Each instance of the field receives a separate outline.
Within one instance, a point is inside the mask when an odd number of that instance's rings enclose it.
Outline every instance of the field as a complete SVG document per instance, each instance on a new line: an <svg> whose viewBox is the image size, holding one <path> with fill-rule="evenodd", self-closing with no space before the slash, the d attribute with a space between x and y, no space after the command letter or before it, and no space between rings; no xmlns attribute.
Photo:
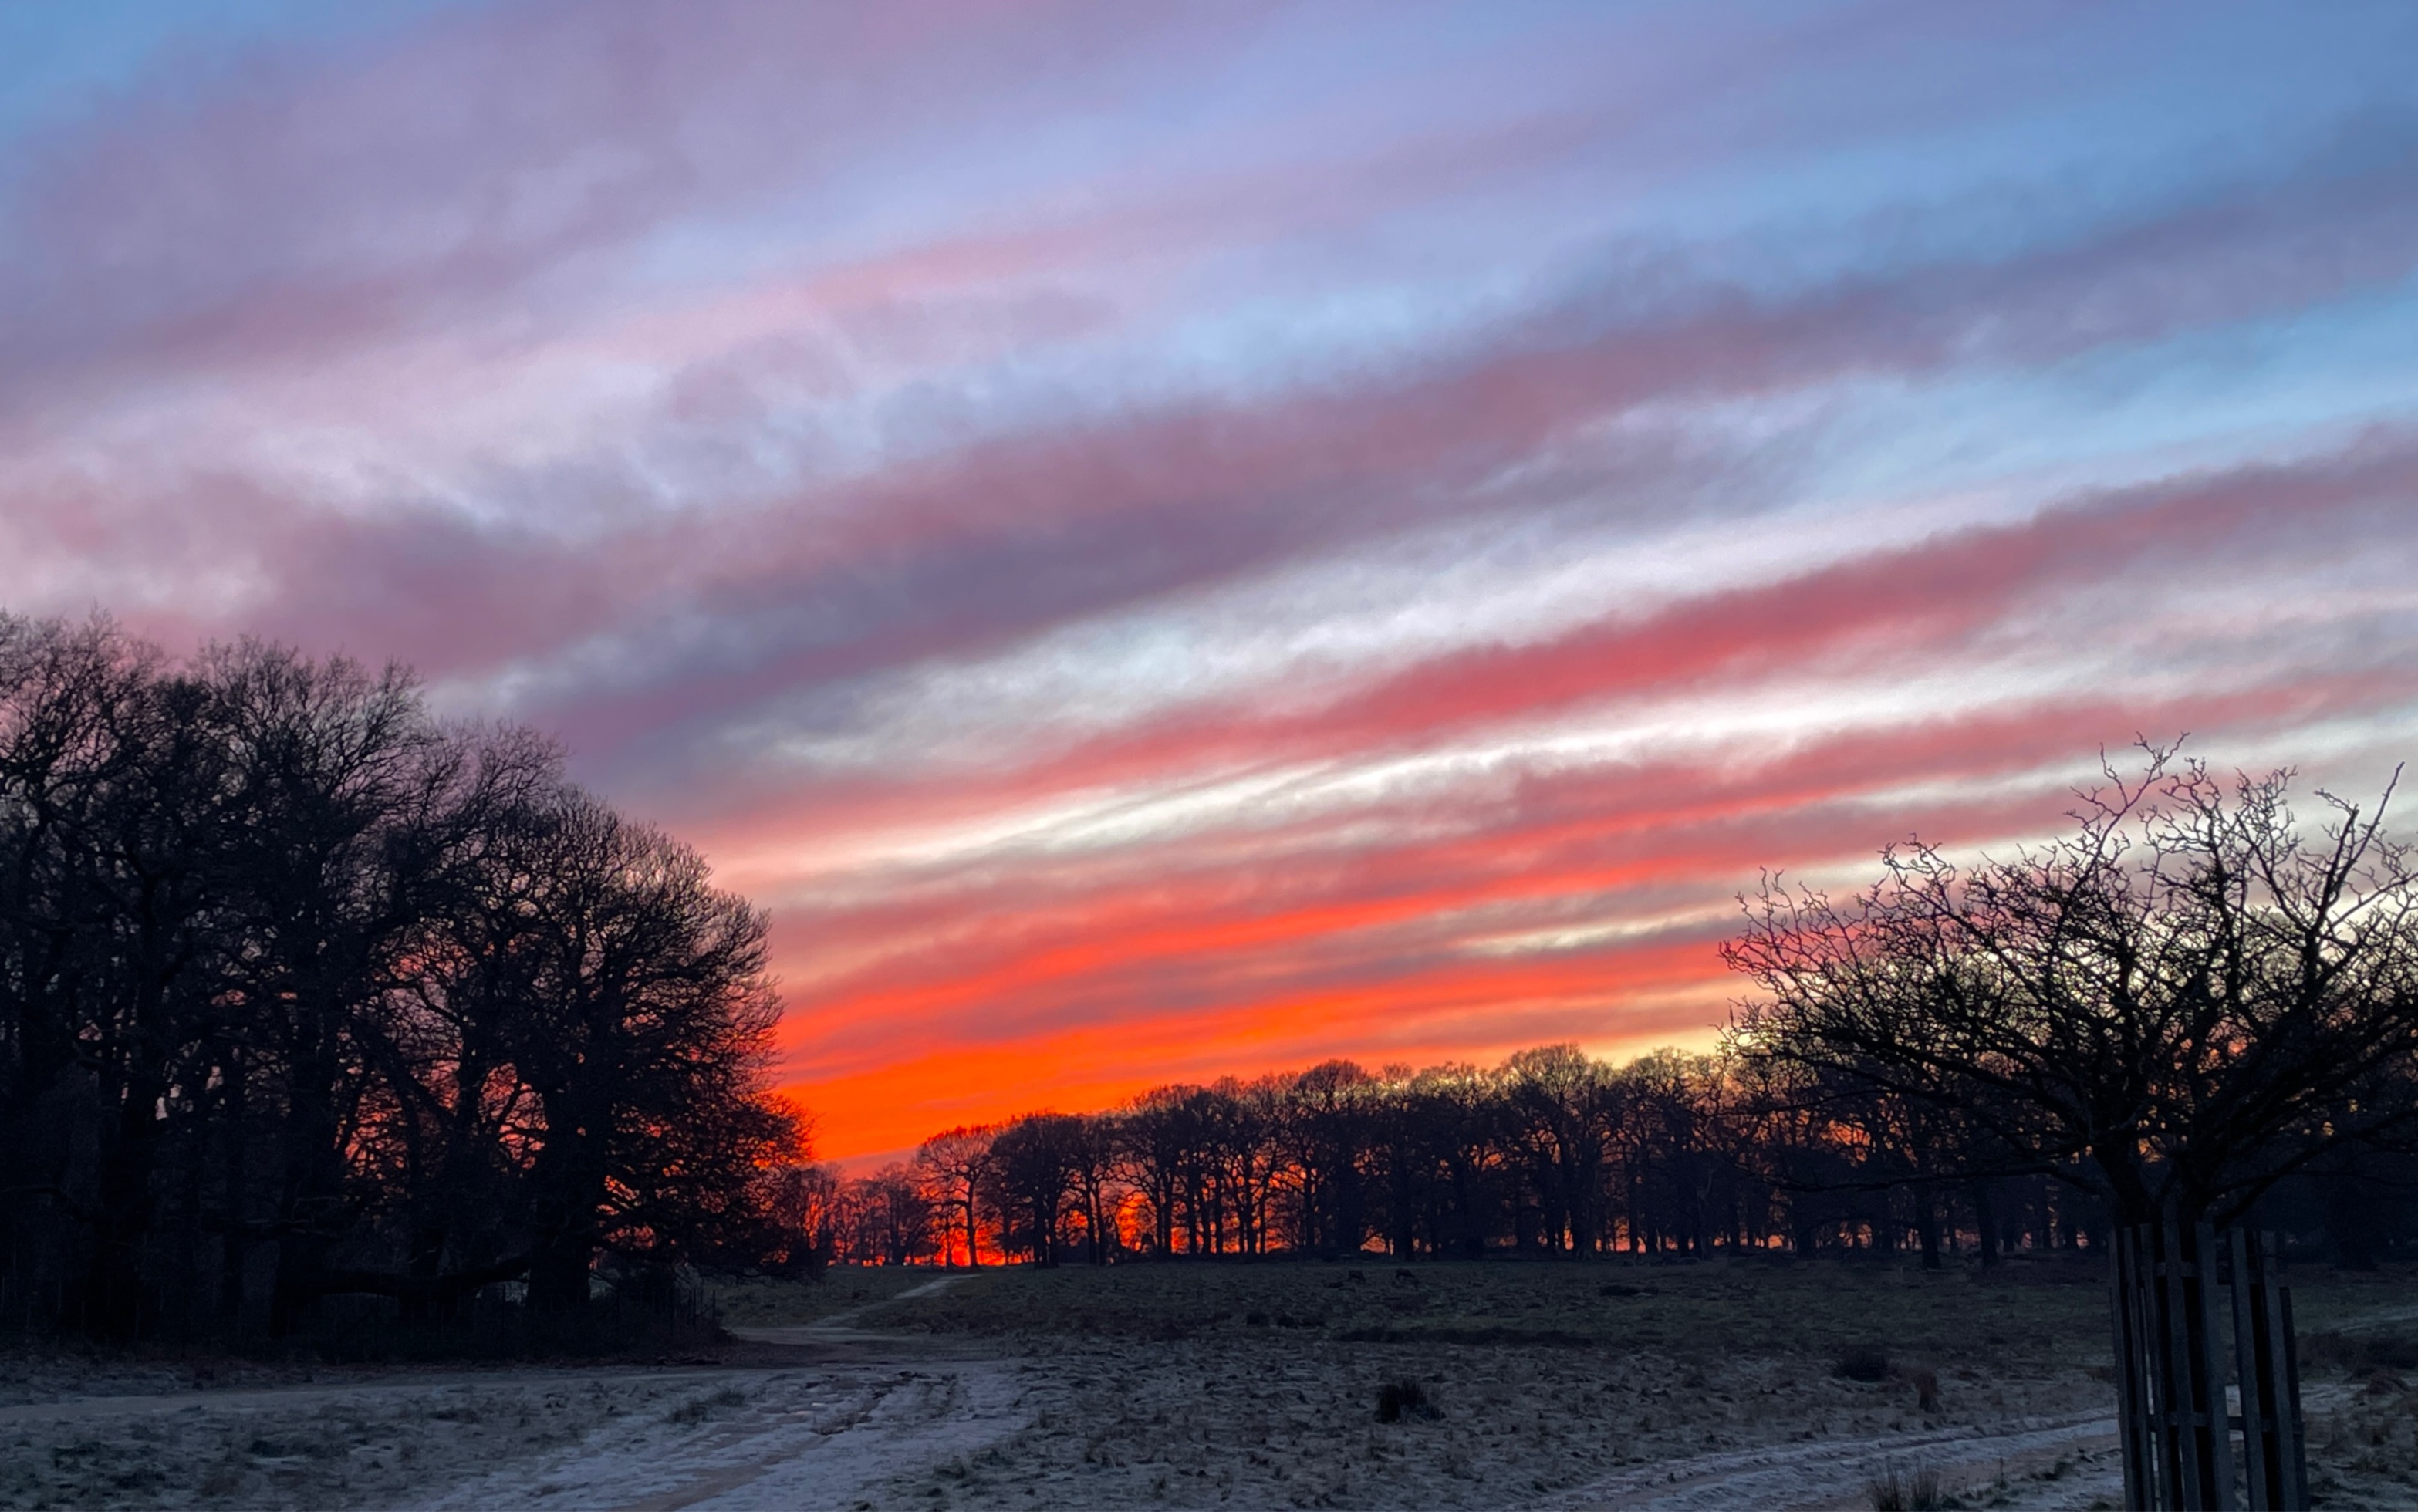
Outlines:
<svg viewBox="0 0 2418 1512"><path fill-rule="evenodd" d="M1369 1258L1337 1264L1131 1265L1103 1271L845 1271L820 1283L755 1283L724 1291L724 1315L740 1337L707 1358L613 1365L330 1371L162 1359L99 1366L60 1355L0 1361L0 1505L763 1508L1266 1506L1561 1508L1871 1505L1871 1482L1934 1472L1963 1506L2086 1507L2116 1504L2104 1285L2087 1263L2027 1259L1936 1273L1856 1261L1718 1260L1699 1265L1490 1263L1398 1265ZM2325 1505L2418 1506L2418 1281L2405 1271L2353 1277L2305 1266L2291 1276L2306 1345L2311 1457Z"/></svg>

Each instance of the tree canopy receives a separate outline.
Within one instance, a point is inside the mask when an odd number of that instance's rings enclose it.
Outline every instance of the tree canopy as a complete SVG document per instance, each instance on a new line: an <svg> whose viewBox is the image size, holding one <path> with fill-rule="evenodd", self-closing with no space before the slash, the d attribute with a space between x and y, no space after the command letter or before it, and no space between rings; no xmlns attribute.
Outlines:
<svg viewBox="0 0 2418 1512"><path fill-rule="evenodd" d="M253 643L213 649L180 665L101 619L79 626L0 617L0 1310L108 1334L300 1326L329 1293L383 1292L425 1314L497 1279L526 1278L533 1306L581 1306L599 1251L663 1260L749 1252L765 1239L768 1172L803 1154L802 1125L766 1091L766 1052L779 1006L766 970L764 916L712 884L696 853L570 785L556 748L525 731L446 726L407 676Z"/></svg>
<svg viewBox="0 0 2418 1512"><path fill-rule="evenodd" d="M2088 1187L2133 1222L2172 1204L2188 1219L2228 1221L2288 1176L2348 1147L2398 1144L2418 1123L2418 885L2408 847L2383 830L2384 801L2364 806L2321 793L2322 818L2308 823L2291 807L2288 771L2221 783L2203 767L2151 750L2144 773L2086 795L2074 834L1964 866L1921 843L1887 851L1882 879L1847 903L1768 882L1727 958L1763 990L1736 1018L1729 1044L1744 1064L1807 1107L1879 1099L1929 1124L1971 1171L2042 1171Z"/></svg>

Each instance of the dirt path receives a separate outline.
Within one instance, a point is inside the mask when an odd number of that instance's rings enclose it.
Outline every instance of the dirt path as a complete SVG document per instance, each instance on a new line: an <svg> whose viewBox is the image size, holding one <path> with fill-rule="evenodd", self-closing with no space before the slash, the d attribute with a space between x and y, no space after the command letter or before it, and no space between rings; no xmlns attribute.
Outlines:
<svg viewBox="0 0 2418 1512"><path fill-rule="evenodd" d="M691 1407L455 1484L444 1492L407 1504L418 1512L467 1512L489 1507L538 1504L631 1512L674 1512L694 1507L733 1512L890 1504L882 1488L901 1474L976 1452L1028 1425L1012 1366L991 1360L892 1371L858 1366L782 1373L746 1384L732 1382Z"/></svg>
<svg viewBox="0 0 2418 1512"><path fill-rule="evenodd" d="M950 1275L912 1287L892 1296L823 1317L808 1324L774 1326L738 1327L730 1330L731 1336L743 1341L782 1349L813 1351L819 1355L834 1352L860 1353L866 1345L886 1355L927 1354L935 1346L914 1336L858 1328L855 1322L865 1313L895 1302L934 1295L970 1278L965 1275Z"/></svg>
<svg viewBox="0 0 2418 1512"><path fill-rule="evenodd" d="M1030 1426L1029 1389L1014 1360L973 1354L951 1341L885 1335L856 1326L866 1306L803 1327L742 1330L739 1364L675 1367L616 1367L401 1373L269 1387L80 1397L0 1407L0 1507L71 1504L411 1508L440 1512L527 1505L630 1512L895 1505L885 1488L902 1474L930 1474ZM946 1276L910 1294L929 1293L962 1278Z"/></svg>
<svg viewBox="0 0 2418 1512"><path fill-rule="evenodd" d="M791 1368L519 1371L253 1391L100 1397L9 1410L0 1420L0 1506L84 1505L416 1508L435 1512L530 1505L635 1512L709 1506L719 1511L895 1504L882 1488L903 1474L926 1474L1029 1426L1029 1382L1018 1380L1015 1362L988 1359L937 1360L919 1354L911 1361L817 1363Z"/></svg>

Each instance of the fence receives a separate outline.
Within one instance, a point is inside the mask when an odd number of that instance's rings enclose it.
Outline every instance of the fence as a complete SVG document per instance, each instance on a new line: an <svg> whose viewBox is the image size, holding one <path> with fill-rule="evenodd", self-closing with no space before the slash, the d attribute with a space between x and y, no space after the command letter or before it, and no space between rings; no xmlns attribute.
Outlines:
<svg viewBox="0 0 2418 1512"><path fill-rule="evenodd" d="M2181 1222L2171 1208L2159 1222L2119 1229L2114 1237L2113 1289L2126 1505L2140 1509L2283 1512L2308 1507L2303 1419L2288 1288L2278 1283L2276 1245L2271 1235Z"/></svg>

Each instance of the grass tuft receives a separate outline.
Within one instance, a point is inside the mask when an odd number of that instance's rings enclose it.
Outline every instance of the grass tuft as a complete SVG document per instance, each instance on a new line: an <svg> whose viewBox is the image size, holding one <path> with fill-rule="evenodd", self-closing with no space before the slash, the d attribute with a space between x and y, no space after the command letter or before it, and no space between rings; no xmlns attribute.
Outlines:
<svg viewBox="0 0 2418 1512"><path fill-rule="evenodd" d="M1921 1469L1904 1474L1893 1465L1867 1485L1867 1495L1874 1512L1944 1512L1958 1505L1957 1500L1944 1490L1939 1474L1936 1470Z"/></svg>
<svg viewBox="0 0 2418 1512"><path fill-rule="evenodd" d="M1440 1415L1422 1384L1416 1380L1404 1378L1385 1382L1380 1389L1376 1408L1376 1419L1382 1423L1397 1423L1408 1418L1433 1419Z"/></svg>
<svg viewBox="0 0 2418 1512"><path fill-rule="evenodd" d="M710 1395L695 1398L676 1408L666 1414L665 1422L679 1425L694 1425L712 1415L717 1410L743 1405L747 1399L744 1393L734 1387L725 1387Z"/></svg>

